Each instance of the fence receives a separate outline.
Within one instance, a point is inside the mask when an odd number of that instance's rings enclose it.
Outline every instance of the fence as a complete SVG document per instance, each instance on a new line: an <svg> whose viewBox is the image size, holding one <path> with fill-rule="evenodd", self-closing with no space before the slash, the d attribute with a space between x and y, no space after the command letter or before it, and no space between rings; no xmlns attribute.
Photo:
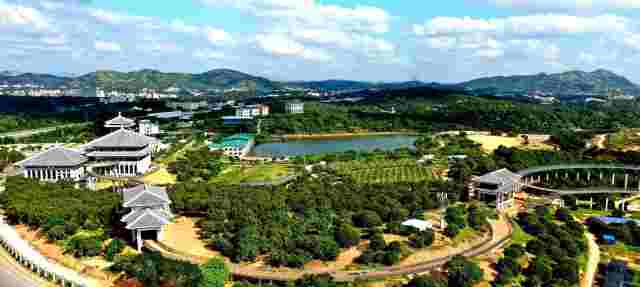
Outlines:
<svg viewBox="0 0 640 287"><path fill-rule="evenodd" d="M0 217L0 245L5 248L16 261L40 276L55 283L58 283L63 286L80 287L87 287L92 286L87 281L74 271L48 261L44 256L39 253L31 246L19 236L15 229L7 224Z"/></svg>

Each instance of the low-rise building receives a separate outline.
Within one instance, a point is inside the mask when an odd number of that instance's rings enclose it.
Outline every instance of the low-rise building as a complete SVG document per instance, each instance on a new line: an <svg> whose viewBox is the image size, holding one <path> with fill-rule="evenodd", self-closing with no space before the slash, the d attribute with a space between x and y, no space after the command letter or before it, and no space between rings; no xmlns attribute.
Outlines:
<svg viewBox="0 0 640 287"><path fill-rule="evenodd" d="M264 116L268 116L270 112L270 110L269 106L260 104L256 104L258 105L249 105L241 106L236 108L236 116L245 119L251 119L255 117Z"/></svg>
<svg viewBox="0 0 640 287"><path fill-rule="evenodd" d="M292 102L287 102L285 105L285 112L289 114L300 114L304 113L304 103L299 101L290 101Z"/></svg>
<svg viewBox="0 0 640 287"><path fill-rule="evenodd" d="M168 107L174 109L191 110L189 111L197 110L203 108L207 108L209 103L205 100L201 100L199 101L175 101L169 102L165 105Z"/></svg>
<svg viewBox="0 0 640 287"><path fill-rule="evenodd" d="M144 135L147 136L154 136L160 134L160 128L158 124L153 122L149 120L141 120L138 125L139 133Z"/></svg>
<svg viewBox="0 0 640 287"><path fill-rule="evenodd" d="M243 157L249 153L253 147L255 143L255 136L251 134L238 134L224 138L218 143L212 143L208 145L209 149L213 151L221 151L227 156L239 158Z"/></svg>
<svg viewBox="0 0 640 287"><path fill-rule="evenodd" d="M77 151L62 147L54 147L15 164L23 168L23 176L29 178L45 181L55 182L63 180L75 181L80 181L85 175L85 171L84 164L89 160L83 154Z"/></svg>

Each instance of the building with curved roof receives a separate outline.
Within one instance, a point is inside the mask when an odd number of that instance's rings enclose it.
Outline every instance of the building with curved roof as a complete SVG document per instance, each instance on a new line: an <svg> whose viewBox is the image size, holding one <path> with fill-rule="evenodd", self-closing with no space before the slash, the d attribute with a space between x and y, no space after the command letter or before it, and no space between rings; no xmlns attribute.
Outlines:
<svg viewBox="0 0 640 287"><path fill-rule="evenodd" d="M135 126L136 125L135 120L124 117L121 113L118 113L118 116L112 119L105 122L105 127L110 128L116 129L127 128L131 128Z"/></svg>
<svg viewBox="0 0 640 287"><path fill-rule="evenodd" d="M23 168L23 176L45 181L53 181L66 180L77 181L84 177L85 172L84 168L84 164L88 161L87 157L78 151L62 147L54 147L15 164Z"/></svg>
<svg viewBox="0 0 640 287"><path fill-rule="evenodd" d="M139 185L132 188L126 189L122 192L123 198L123 207L130 209L130 212L120 219L126 224L125 228L132 231L132 236L136 243L139 252L145 239L161 240L163 235L163 226L170 223L170 220L173 216L170 210L170 206L171 202L164 187L153 186L149 185Z"/></svg>

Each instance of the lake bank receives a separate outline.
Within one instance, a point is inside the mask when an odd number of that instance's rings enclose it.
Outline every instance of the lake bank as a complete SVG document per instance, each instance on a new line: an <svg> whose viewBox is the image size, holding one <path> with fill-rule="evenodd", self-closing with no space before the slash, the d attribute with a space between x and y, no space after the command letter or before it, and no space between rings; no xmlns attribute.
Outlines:
<svg viewBox="0 0 640 287"><path fill-rule="evenodd" d="M409 136L419 135L419 133L412 131L393 131L389 132L351 132L329 133L323 133L301 134L290 134L275 136L273 137L288 140L313 139L322 139L345 138L357 137L378 136L406 135Z"/></svg>

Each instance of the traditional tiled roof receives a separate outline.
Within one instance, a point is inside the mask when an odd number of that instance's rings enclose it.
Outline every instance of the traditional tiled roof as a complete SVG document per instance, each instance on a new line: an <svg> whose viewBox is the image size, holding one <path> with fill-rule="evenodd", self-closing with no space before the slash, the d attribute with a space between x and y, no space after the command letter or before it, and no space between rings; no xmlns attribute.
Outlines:
<svg viewBox="0 0 640 287"><path fill-rule="evenodd" d="M72 167L81 165L87 161L88 159L79 152L69 149L62 147L54 147L20 162L17 165L24 167Z"/></svg>
<svg viewBox="0 0 640 287"><path fill-rule="evenodd" d="M135 121L132 119L127 118L122 116L119 112L117 117L105 122L105 126L108 127L130 127L135 125Z"/></svg>
<svg viewBox="0 0 640 287"><path fill-rule="evenodd" d="M475 178L474 177L473 181L483 183L494 184L499 185L510 184L520 181L521 176L510 171L506 169L501 169Z"/></svg>
<svg viewBox="0 0 640 287"><path fill-rule="evenodd" d="M154 206L170 204L170 200L168 196L164 187L159 187L146 185L142 185L141 184L142 188L138 187L133 187L135 188L125 190L123 194L124 203L123 206L128 208L139 207L150 207Z"/></svg>
<svg viewBox="0 0 640 287"><path fill-rule="evenodd" d="M120 158L141 157L145 157L151 153L151 149L148 147L138 151L95 151L87 153L86 156L91 157L99 157Z"/></svg>
<svg viewBox="0 0 640 287"><path fill-rule="evenodd" d="M136 132L124 129L120 129L100 138L96 139L89 143L85 147L86 149L99 148L127 147L137 148L141 148L158 141L155 138L149 137Z"/></svg>
<svg viewBox="0 0 640 287"><path fill-rule="evenodd" d="M156 229L160 228L164 225L170 223L168 219L158 212L154 210L150 209L145 209L139 213L137 217L129 221L125 228L129 230L144 229L150 228L152 229Z"/></svg>

